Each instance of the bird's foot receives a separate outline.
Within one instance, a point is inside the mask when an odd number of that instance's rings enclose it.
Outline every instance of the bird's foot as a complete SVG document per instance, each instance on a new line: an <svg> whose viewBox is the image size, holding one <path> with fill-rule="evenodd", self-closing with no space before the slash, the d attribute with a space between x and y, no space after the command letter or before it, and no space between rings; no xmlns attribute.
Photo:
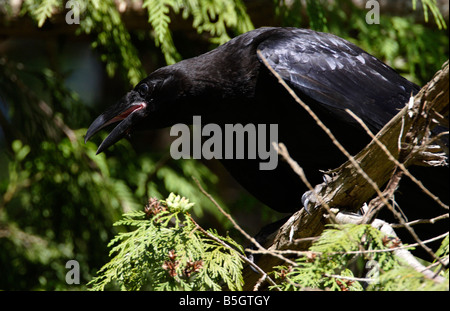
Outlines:
<svg viewBox="0 0 450 311"><path fill-rule="evenodd" d="M309 214L313 211L317 209L321 204L320 200L318 196L318 195L326 184L322 183L315 186L314 190L311 190L306 192L302 195L301 200L306 212Z"/></svg>

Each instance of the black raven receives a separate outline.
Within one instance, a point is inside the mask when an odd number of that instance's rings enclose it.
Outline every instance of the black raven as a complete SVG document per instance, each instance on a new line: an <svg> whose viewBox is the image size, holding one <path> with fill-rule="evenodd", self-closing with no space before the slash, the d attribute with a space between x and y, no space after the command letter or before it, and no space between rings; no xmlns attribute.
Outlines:
<svg viewBox="0 0 450 311"><path fill-rule="evenodd" d="M364 121L374 132L378 132L408 101L410 97L418 92L419 87L401 76L390 67L355 45L334 35L305 29L289 28L261 28L241 35L205 54L154 71L116 104L99 116L90 126L86 135L86 141L101 129L110 124L120 122L100 145L97 152L101 152L134 130L164 128L178 123L191 124L194 116L201 116L203 122L216 124L223 128L227 124L278 124L278 141L285 144L291 156L302 166L309 181L313 184L322 182L322 170L335 168L347 160L305 110L296 103L265 66L257 53L258 49L270 65L296 92L331 130L339 141L350 153L355 154L369 142L369 137L344 109L350 109ZM239 183L258 199L276 211L289 212L301 209L301 196L307 189L297 176L285 162L280 161L274 170L260 170L260 159L240 159L220 159L224 166Z"/></svg>

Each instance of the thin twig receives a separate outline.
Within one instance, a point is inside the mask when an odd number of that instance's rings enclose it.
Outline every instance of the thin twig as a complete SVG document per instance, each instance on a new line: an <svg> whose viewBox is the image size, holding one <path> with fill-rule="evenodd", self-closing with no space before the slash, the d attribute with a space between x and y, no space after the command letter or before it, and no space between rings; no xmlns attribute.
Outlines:
<svg viewBox="0 0 450 311"><path fill-rule="evenodd" d="M371 283L375 282L375 280L370 278L363 278L344 276L340 275L336 275L324 274L324 276L331 278L346 280L351 281L362 282Z"/></svg>
<svg viewBox="0 0 450 311"><path fill-rule="evenodd" d="M404 227L405 225L412 226L419 224L433 224L440 220L446 219L449 218L449 214L448 213L429 219L419 219L412 221L399 224L392 224L390 225L394 228Z"/></svg>
<svg viewBox="0 0 450 311"><path fill-rule="evenodd" d="M353 251L333 252L327 252L326 255L361 255L375 253L393 252L399 250L405 249L406 250L419 246L418 242L411 244L399 246L382 249L362 250ZM275 252L281 254L285 254L301 256L320 255L325 253L321 252L310 251L288 250L272 250L267 252L258 250L246 249L249 253L260 254L266 254L269 252ZM450 233L446 232L446 233L440 235L423 241L424 245L444 238ZM436 264L442 264L438 262Z"/></svg>
<svg viewBox="0 0 450 311"><path fill-rule="evenodd" d="M253 289L253 291L258 291L260 286L265 280L268 276L266 273L264 273L259 280L258 280Z"/></svg>

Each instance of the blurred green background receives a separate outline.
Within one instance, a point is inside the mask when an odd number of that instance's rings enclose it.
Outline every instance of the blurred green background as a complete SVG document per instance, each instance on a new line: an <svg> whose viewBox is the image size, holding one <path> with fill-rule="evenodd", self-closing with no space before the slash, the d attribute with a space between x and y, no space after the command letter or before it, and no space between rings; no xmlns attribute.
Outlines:
<svg viewBox="0 0 450 311"><path fill-rule="evenodd" d="M123 140L103 154L95 155L96 149L106 132L84 145L83 139L88 125L108 106L114 103L144 77L155 69L205 52L237 35L261 26L294 26L329 32L350 40L384 61L409 79L421 85L428 81L448 57L448 1L380 0L380 24L366 24L366 1L298 0L142 0L92 1L24 0L16 1L0 0L0 290L82 290L108 258L108 242L117 232L128 229L111 226L124 212L142 208L150 197L165 198L171 191L195 201L194 215L205 228L212 227L240 239L229 223L201 193L191 178L195 176L250 234L255 234L261 226L278 219L282 216L263 206L241 189L216 161L172 160L169 155L170 136L167 129L135 134L128 140ZM81 285L66 284L66 262L73 259L80 263ZM69 25L67 17L80 21Z"/></svg>

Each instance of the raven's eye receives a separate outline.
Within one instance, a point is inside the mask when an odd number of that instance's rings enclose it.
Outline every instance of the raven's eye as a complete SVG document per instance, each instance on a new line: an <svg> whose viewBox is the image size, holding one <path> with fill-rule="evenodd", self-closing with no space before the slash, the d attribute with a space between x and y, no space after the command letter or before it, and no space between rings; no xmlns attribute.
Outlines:
<svg viewBox="0 0 450 311"><path fill-rule="evenodd" d="M139 94L143 97L145 97L147 95L149 88L147 84L145 83L144 83L140 85L137 90Z"/></svg>

